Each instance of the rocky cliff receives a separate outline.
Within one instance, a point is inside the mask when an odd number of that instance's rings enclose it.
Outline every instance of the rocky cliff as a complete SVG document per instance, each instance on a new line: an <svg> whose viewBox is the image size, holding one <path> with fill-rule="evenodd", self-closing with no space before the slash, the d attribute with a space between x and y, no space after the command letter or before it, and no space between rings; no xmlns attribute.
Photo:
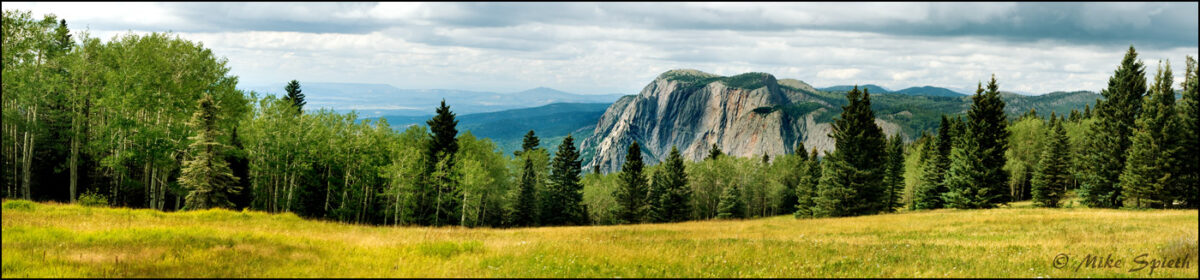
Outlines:
<svg viewBox="0 0 1200 280"><path fill-rule="evenodd" d="M726 77L693 70L671 70L660 75L637 95L623 97L609 107L596 125L593 135L582 142L585 169L589 170L597 164L604 173L617 171L623 163L627 147L636 140L643 149L644 160L649 164L656 164L665 158L673 146L680 150L685 159L695 161L701 160L706 156L711 145L715 144L727 154L742 157L792 153L797 143L804 142L809 149L815 147L822 151L833 150L833 141L828 136L830 124L815 121L814 116L829 112L831 105L808 84L792 79L778 80L772 75L764 73L749 73ZM899 127L876 119L887 134L895 133Z"/></svg>

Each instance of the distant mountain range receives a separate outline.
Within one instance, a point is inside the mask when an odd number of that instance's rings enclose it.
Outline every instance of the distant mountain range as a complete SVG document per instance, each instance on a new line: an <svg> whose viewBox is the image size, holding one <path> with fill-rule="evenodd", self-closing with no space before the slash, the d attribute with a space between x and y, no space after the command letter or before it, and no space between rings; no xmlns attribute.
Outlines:
<svg viewBox="0 0 1200 280"><path fill-rule="evenodd" d="M456 116L460 133L469 132L477 137L493 139L503 152L510 153L521 148L523 137L530 130L534 130L541 142L540 146L552 152L567 134L572 134L577 143L590 136L596 123L611 103L553 103L537 107L507 110L495 112L468 114L461 114ZM390 126L400 129L416 124L423 125L434 116L384 116ZM458 112L455 106L448 103L453 111Z"/></svg>
<svg viewBox="0 0 1200 280"><path fill-rule="evenodd" d="M892 91L880 86L872 84L867 84L858 86L860 90L867 89L869 93L878 94L898 94L920 96L933 96L956 97L967 96L968 94L945 88L931 86L911 87L895 91ZM851 85L840 85L824 88L819 88L819 90L829 92L838 93L850 91L855 86Z"/></svg>
<svg viewBox="0 0 1200 280"><path fill-rule="evenodd" d="M301 88L306 97L307 104L306 109L330 108L338 112L358 111L359 117L370 118L385 116L418 116L431 114L443 98L459 114L481 113L540 106L555 103L611 103L620 98L621 94L590 95L569 93L549 88L541 87L518 92L506 93L438 89L401 89L384 84L336 83L302 82ZM250 86L242 89L280 96L283 92L284 83L278 85Z"/></svg>

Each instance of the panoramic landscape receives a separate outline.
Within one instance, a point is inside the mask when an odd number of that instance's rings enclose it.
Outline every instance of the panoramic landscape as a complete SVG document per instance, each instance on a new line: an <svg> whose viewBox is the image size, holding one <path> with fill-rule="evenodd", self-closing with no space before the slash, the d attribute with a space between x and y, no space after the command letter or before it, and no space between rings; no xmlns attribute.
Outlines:
<svg viewBox="0 0 1200 280"><path fill-rule="evenodd" d="M1200 66L1198 3L122 3L4 3L3 19L2 266L2 278L484 277L895 278L1197 278L1200 271Z"/></svg>

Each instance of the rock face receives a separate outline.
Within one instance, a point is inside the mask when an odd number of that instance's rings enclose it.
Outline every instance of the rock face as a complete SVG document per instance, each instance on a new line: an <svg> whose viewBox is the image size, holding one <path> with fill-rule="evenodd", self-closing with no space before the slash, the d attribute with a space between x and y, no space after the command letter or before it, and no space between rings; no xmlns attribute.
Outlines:
<svg viewBox="0 0 1200 280"><path fill-rule="evenodd" d="M599 121L592 136L584 140L581 145L586 157L583 164L588 171L597 164L603 173L618 171L623 163L627 148L634 140L640 144L645 161L649 164L656 164L664 159L673 146L678 148L685 159L697 161L706 157L712 144L716 144L726 154L743 157L792 153L796 144L803 141L809 149L815 147L822 151L833 149L833 142L827 135L831 126L827 123L817 124L812 116L828 111L821 107L795 116L779 108L798 102L815 103L825 107L830 105L814 95L815 89L801 81L788 79L777 81L773 75L762 73L749 73L728 77L724 77L693 70L672 70L662 74L644 88L637 96L624 96L609 107ZM896 132L896 125L885 126L885 132Z"/></svg>

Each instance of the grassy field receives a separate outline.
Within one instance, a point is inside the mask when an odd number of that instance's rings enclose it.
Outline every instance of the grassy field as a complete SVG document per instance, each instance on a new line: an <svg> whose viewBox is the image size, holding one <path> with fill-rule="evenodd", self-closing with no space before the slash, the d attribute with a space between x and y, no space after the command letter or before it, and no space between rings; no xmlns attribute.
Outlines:
<svg viewBox="0 0 1200 280"><path fill-rule="evenodd" d="M943 210L857 217L801 220L781 216L766 219L613 226L488 229L363 226L304 220L290 214L210 210L179 213L16 201L3 202L3 277L1182 277L1197 278L1197 210L1158 210L1044 209L1016 207L986 210ZM1148 253L1141 261L1187 258L1186 267L1132 270L1143 265L1134 258ZM1116 268L1075 267L1089 255L1123 260ZM1059 269L1052 264L1060 254L1067 254L1066 267Z"/></svg>

